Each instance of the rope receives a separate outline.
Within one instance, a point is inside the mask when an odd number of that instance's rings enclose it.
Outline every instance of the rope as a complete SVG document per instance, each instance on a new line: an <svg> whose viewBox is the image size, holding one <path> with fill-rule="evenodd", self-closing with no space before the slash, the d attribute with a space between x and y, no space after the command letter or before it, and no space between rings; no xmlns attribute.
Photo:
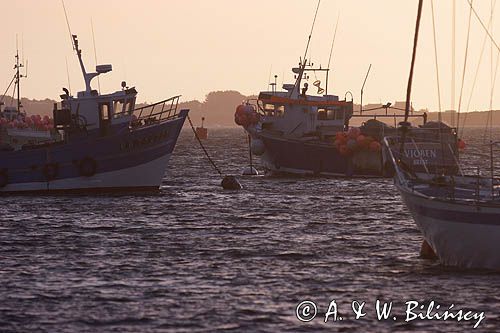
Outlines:
<svg viewBox="0 0 500 333"><path fill-rule="evenodd" d="M198 135L192 122L188 114L187 118L189 122L193 132L200 146L204 152L209 161L217 172L218 172L220 176L224 176L223 175L222 173L213 160L212 160Z"/></svg>
<svg viewBox="0 0 500 333"><path fill-rule="evenodd" d="M458 108L457 117L457 127L460 123L460 116L462 100L464 83L465 79L467 64L468 54L468 50L470 37L471 17L472 19L473 6L472 1L469 1L470 5L469 17L468 22L468 26L466 43L464 61L462 76L461 88L460 91Z"/></svg>
<svg viewBox="0 0 500 333"><path fill-rule="evenodd" d="M478 76L484 53L487 39L488 35L485 33L482 45L481 51L474 78L471 90L471 93L468 101L466 110L469 111L476 85ZM465 126L469 112L466 112L463 119L461 128L461 132L460 136L463 136L463 129ZM488 23L488 30L491 26L492 22L492 16L490 16L490 19ZM494 11L493 10L496 5L496 0L495 0L492 6L492 12Z"/></svg>
<svg viewBox="0 0 500 333"><path fill-rule="evenodd" d="M442 119L441 113L442 109L441 104L440 80L439 75L438 54L437 47L436 35L435 22L434 5L434 1L432 0L431 1L432 22L433 30L434 52L435 64L436 73L437 87L438 98L439 116L439 121L443 120Z"/></svg>
<svg viewBox="0 0 500 333"><path fill-rule="evenodd" d="M442 137L442 125L441 127L442 117L441 97L440 84L439 70L438 59L438 54L436 36L435 19L434 6L434 2L435 1L431 0L432 24L433 30L434 52L435 63L436 73L437 91L438 95L438 106L439 108L438 119L440 123L439 126L439 138L441 145L441 156L443 165L445 164L444 151L444 143Z"/></svg>
<svg viewBox="0 0 500 333"><path fill-rule="evenodd" d="M3 102L4 99L13 82L16 77L16 75L14 75L6 90L0 99L0 102Z"/></svg>

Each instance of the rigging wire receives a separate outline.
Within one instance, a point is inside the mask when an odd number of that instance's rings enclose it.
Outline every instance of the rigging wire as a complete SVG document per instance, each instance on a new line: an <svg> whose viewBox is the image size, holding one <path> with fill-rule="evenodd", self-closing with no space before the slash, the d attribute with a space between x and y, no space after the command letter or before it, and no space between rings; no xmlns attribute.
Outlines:
<svg viewBox="0 0 500 333"><path fill-rule="evenodd" d="M4 93L0 99L0 103L3 102L4 99L16 77L16 75L14 75L12 79Z"/></svg>
<svg viewBox="0 0 500 333"><path fill-rule="evenodd" d="M438 54L436 36L435 21L434 4L434 0L431 0L432 23L433 29L434 52L435 63L436 75L437 88L438 100L438 106L439 114L438 116L441 123L442 119L441 111L442 112L441 102L440 81L439 75Z"/></svg>
<svg viewBox="0 0 500 333"><path fill-rule="evenodd" d="M314 28L318 12L320 6L321 0L318 0L318 5L317 5L313 21L311 28L311 29L310 33L308 37L308 41L306 47L304 55L304 62L305 62L307 54L309 48L310 42Z"/></svg>
<svg viewBox="0 0 500 333"><path fill-rule="evenodd" d="M334 33L331 46L329 57L328 64L327 68L329 69L330 68L331 60L333 52L335 42L337 31L339 21L340 17L340 12L337 17L336 25L335 26Z"/></svg>
<svg viewBox="0 0 500 333"><path fill-rule="evenodd" d="M94 56L95 64L97 67L97 56L96 47L95 38L93 22L92 17L91 19L91 23L92 37L93 42ZM98 90L100 94L100 78L101 77L97 76L98 84Z"/></svg>
<svg viewBox="0 0 500 333"><path fill-rule="evenodd" d="M486 27L481 19L474 8L472 4L472 0L467 0L470 5L470 7L475 16L478 20L483 28L486 32L491 41L499 52L500 52L500 46L498 45L488 29Z"/></svg>
<svg viewBox="0 0 500 333"><path fill-rule="evenodd" d="M486 40L487 42L488 35L485 33L479 58L474 77L470 95L468 101L466 110L470 112L470 107L473 96L475 89L479 72L483 57L486 45ZM463 136L463 130L465 126L469 112L465 112L462 122L462 125L458 124L461 129L461 133L459 136ZM491 14L488 24L488 29L491 27L492 23L492 18L493 16ZM494 0L493 4L492 5L492 14L496 5L496 0Z"/></svg>
<svg viewBox="0 0 500 333"><path fill-rule="evenodd" d="M470 6L468 22L467 36L466 41L465 52L463 69L462 76L461 88L460 91L458 108L457 113L457 127L460 123L460 116L462 100L463 92L464 85L466 72L468 56L468 52L470 37L470 31L472 14L473 8L472 1L468 1L470 2Z"/></svg>
<svg viewBox="0 0 500 333"><path fill-rule="evenodd" d="M450 107L452 119L454 119L455 104L456 74L456 0L453 0L452 3L453 7L452 12L452 37L451 46L452 50L451 71L451 103Z"/></svg>
<svg viewBox="0 0 500 333"><path fill-rule="evenodd" d="M494 60L493 51L493 45L494 44L490 43L490 96L489 111L483 137L483 142L485 142L487 133L489 133L489 139L492 143L492 133L493 119L493 115L492 111L493 97L494 83L496 79L496 70L495 73L495 77L493 74L493 58ZM493 4L494 3L490 2L490 21L493 25Z"/></svg>
<svg viewBox="0 0 500 333"><path fill-rule="evenodd" d="M493 100L493 95L496 84L496 80L498 71L500 57L497 56L496 64L494 73L492 70L492 77L493 79L490 94L490 113L489 111L490 121L489 131L490 137L490 142L492 142L493 138L493 112L492 108Z"/></svg>
<svg viewBox="0 0 500 333"><path fill-rule="evenodd" d="M442 135L442 128L441 124L442 120L441 94L440 87L439 68L438 59L438 53L436 37L435 19L434 4L434 0L431 0L432 25L433 29L434 54L435 61L436 77L437 88L438 102L438 119L440 123L439 126L439 141L441 144L441 156L443 165L445 164L444 149L445 151Z"/></svg>

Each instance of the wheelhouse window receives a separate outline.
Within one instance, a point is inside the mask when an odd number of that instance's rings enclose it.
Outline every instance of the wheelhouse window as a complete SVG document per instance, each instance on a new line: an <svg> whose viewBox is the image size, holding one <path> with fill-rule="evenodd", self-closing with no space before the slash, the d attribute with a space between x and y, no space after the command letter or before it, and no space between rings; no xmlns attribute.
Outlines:
<svg viewBox="0 0 500 333"><path fill-rule="evenodd" d="M264 110L267 116L283 116L285 110L285 106L283 105L278 105L266 103L265 105L264 103Z"/></svg>
<svg viewBox="0 0 500 333"><path fill-rule="evenodd" d="M343 119L344 115L342 109L338 107L330 107L326 108L318 108L317 115L317 119L320 120L336 120Z"/></svg>
<svg viewBox="0 0 500 333"><path fill-rule="evenodd" d="M113 106L114 114L117 115L121 114L124 110L125 100L121 99L119 100L114 100L113 102Z"/></svg>
<svg viewBox="0 0 500 333"><path fill-rule="evenodd" d="M109 111L109 105L107 103L103 103L101 104L100 105L100 115L102 120L109 120L110 116Z"/></svg>

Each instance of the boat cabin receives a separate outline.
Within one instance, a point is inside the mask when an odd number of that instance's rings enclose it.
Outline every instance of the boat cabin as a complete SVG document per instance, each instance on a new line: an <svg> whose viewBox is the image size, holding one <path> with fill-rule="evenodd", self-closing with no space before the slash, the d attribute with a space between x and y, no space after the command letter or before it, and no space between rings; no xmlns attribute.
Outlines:
<svg viewBox="0 0 500 333"><path fill-rule="evenodd" d="M336 132L344 130L348 125L349 120L353 113L353 105L352 101L340 101L338 96L332 95L315 96L307 95L301 95L296 98L290 97L290 90L283 92L260 92L258 99L258 103L259 107L263 113L262 128L281 132L285 135L289 135L298 137L312 135L319 135L324 136L335 135ZM284 90L292 88L288 85L283 85Z"/></svg>

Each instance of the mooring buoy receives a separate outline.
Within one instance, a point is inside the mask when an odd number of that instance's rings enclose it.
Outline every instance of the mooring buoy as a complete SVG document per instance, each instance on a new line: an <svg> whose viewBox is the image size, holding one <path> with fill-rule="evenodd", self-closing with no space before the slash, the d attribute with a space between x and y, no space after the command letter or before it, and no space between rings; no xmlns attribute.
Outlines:
<svg viewBox="0 0 500 333"><path fill-rule="evenodd" d="M242 175L259 175L259 174L258 170L254 167L253 166L249 166L243 169Z"/></svg>
<svg viewBox="0 0 500 333"><path fill-rule="evenodd" d="M242 189L242 186L236 178L235 176L227 175L228 176L224 176L222 182L221 181L221 185L224 189L231 190L237 190Z"/></svg>

